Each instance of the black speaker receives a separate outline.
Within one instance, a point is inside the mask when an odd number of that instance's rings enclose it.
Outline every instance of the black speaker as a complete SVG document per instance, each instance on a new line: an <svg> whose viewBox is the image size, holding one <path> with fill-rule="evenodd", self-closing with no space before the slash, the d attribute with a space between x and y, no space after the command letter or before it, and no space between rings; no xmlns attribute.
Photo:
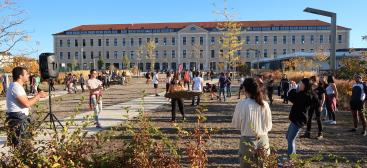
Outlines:
<svg viewBox="0 0 367 168"><path fill-rule="evenodd" d="M57 78L58 74L58 71L56 59L54 54L52 53L41 53L39 57L39 65L41 77L43 79Z"/></svg>

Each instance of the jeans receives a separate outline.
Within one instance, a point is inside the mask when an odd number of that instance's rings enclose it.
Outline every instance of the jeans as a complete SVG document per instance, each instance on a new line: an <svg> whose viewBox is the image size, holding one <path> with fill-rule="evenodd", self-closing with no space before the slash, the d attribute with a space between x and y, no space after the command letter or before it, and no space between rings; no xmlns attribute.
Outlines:
<svg viewBox="0 0 367 168"><path fill-rule="evenodd" d="M288 143L288 148L287 153L288 155L295 154L296 154L296 147L295 140L300 130L300 128L292 122L291 122L288 128L287 134L286 136Z"/></svg>
<svg viewBox="0 0 367 168"><path fill-rule="evenodd" d="M226 89L227 97L231 97L231 86L229 85L230 86L226 86Z"/></svg>
<svg viewBox="0 0 367 168"><path fill-rule="evenodd" d="M221 100L221 96L223 93L223 98L225 102L226 99L226 94L225 96L226 88L220 88L219 91L219 97Z"/></svg>
<svg viewBox="0 0 367 168"><path fill-rule="evenodd" d="M91 98L91 102L93 106L94 116L95 121L97 125L100 124L99 121L99 115L102 110L102 98L100 97L98 102L97 97L96 95L92 95Z"/></svg>
<svg viewBox="0 0 367 168"><path fill-rule="evenodd" d="M8 130L7 128L7 132L8 136L7 135L8 143L15 147L20 145L22 142L22 140L27 138L31 136L31 135L28 130L28 129L30 122L30 118L24 114L20 112L9 112L11 113L7 113L6 123Z"/></svg>
<svg viewBox="0 0 367 168"><path fill-rule="evenodd" d="M267 155L271 154L270 153L270 149L269 140L267 135L263 135L265 136L261 136L257 139L256 137L248 136L241 136L240 139L239 153L240 157L240 168L252 167L251 166L251 161L255 161L256 157L255 156L255 151L252 150L255 149L260 149L265 150Z"/></svg>

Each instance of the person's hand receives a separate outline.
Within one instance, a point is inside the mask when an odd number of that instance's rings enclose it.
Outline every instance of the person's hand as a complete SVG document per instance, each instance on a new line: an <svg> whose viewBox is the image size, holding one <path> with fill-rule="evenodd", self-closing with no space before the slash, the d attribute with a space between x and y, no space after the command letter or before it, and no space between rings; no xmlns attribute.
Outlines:
<svg viewBox="0 0 367 168"><path fill-rule="evenodd" d="M37 96L41 97L39 98L44 98L48 96L48 93L41 91L39 92L38 92Z"/></svg>

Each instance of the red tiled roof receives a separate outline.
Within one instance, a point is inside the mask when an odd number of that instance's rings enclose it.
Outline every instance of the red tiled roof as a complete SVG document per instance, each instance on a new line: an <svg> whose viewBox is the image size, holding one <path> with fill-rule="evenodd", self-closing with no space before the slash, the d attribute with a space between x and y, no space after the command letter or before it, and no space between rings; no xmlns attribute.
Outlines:
<svg viewBox="0 0 367 168"><path fill-rule="evenodd" d="M68 31L78 31L99 30L116 30L139 29L162 29L166 28L179 29L184 28L189 25L195 25L204 28L213 28L217 27L219 22L171 22L171 23L168 22L164 23L143 23L121 24L104 24L88 25L84 25L78 26L68 30L56 34L62 34ZM316 20L270 20L268 21L238 21L242 27L261 27L282 26L327 26L330 24L324 21ZM350 28L343 27L338 25L338 29L346 30L350 30Z"/></svg>

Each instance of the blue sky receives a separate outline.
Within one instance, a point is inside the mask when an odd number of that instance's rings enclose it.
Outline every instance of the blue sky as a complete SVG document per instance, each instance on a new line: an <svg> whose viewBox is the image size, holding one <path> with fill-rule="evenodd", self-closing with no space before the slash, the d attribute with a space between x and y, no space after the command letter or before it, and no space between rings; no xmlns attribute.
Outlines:
<svg viewBox="0 0 367 168"><path fill-rule="evenodd" d="M28 20L20 27L29 32L32 37L31 41L22 43L17 46L19 48L33 48L39 51L31 55L35 57L42 52L53 52L53 39L52 34L83 24L112 24L131 23L154 22L170 22L193 21L214 21L221 20L221 17L213 13L223 8L224 0L131 0L127 1L123 0L61 0L16 0L17 5L26 11L24 16ZM335 12L338 14L337 24L347 27L352 28L350 43L351 47L367 47L367 42L361 40L361 35L367 35L367 27L366 12L367 0L255 0L228 0L227 5L231 13L236 13L236 20L285 20L308 19L318 19L329 22L329 18L315 15L303 12L304 7L312 7Z"/></svg>

